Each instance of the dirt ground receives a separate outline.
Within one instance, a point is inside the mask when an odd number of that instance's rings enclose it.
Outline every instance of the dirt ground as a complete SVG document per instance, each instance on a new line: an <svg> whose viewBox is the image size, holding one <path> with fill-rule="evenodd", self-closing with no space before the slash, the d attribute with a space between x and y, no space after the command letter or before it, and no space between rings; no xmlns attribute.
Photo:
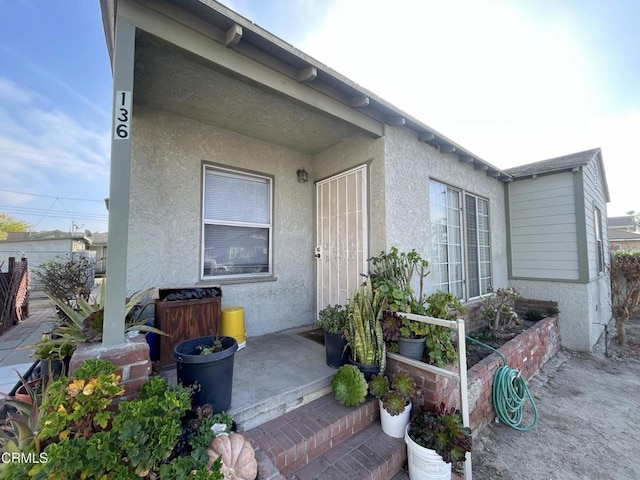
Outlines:
<svg viewBox="0 0 640 480"><path fill-rule="evenodd" d="M529 383L539 414L538 424L532 431L519 432L503 424L493 424L484 428L474 440L472 456L474 480L640 480L640 431L637 424L640 420L640 319L631 319L627 329L628 346L623 348L616 344L614 328L610 328L609 356L605 356L604 337L599 341L592 354L580 353L563 350L551 359ZM527 408L526 424L532 417L532 410Z"/></svg>

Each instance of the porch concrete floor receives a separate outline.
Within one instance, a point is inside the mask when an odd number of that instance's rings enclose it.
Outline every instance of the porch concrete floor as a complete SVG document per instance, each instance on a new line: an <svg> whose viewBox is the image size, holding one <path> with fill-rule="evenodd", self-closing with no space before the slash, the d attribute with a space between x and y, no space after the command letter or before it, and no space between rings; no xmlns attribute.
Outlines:
<svg viewBox="0 0 640 480"><path fill-rule="evenodd" d="M234 360L234 373L230 413L232 413L240 431L251 429L330 392L330 382L336 370L326 365L325 350L324 346L301 335L306 329L293 329L247 339L247 346L236 353ZM161 372L172 383L176 383L176 369Z"/></svg>

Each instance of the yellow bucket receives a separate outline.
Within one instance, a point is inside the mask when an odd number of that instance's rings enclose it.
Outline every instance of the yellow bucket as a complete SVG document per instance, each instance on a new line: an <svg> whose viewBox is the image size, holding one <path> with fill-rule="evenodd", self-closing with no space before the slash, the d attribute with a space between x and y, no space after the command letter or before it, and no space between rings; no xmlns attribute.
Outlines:
<svg viewBox="0 0 640 480"><path fill-rule="evenodd" d="M221 335L235 338L240 349L246 346L246 333L244 327L244 312L243 307L233 306L221 309Z"/></svg>

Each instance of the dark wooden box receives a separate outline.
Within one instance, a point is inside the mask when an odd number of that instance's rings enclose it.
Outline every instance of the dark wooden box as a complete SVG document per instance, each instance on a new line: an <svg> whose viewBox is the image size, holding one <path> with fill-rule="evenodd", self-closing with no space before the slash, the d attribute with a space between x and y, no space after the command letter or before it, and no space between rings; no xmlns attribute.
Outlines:
<svg viewBox="0 0 640 480"><path fill-rule="evenodd" d="M173 357L173 350L176 344L191 338L216 334L220 332L221 314L221 296L189 300L164 301L160 300L155 300L155 326L170 336L159 335L159 354L160 364L163 369L173 368L175 364Z"/></svg>

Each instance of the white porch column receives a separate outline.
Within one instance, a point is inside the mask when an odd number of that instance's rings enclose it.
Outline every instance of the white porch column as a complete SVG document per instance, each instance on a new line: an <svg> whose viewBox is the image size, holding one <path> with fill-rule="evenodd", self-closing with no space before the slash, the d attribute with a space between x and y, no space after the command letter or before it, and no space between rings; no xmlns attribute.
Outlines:
<svg viewBox="0 0 640 480"><path fill-rule="evenodd" d="M133 89L135 26L119 15L116 18L113 60L114 95L112 128L109 206L109 250L107 262L105 310L103 332L103 346L108 347L124 343L124 322L125 310L128 232L131 152L131 121L133 98Z"/></svg>

